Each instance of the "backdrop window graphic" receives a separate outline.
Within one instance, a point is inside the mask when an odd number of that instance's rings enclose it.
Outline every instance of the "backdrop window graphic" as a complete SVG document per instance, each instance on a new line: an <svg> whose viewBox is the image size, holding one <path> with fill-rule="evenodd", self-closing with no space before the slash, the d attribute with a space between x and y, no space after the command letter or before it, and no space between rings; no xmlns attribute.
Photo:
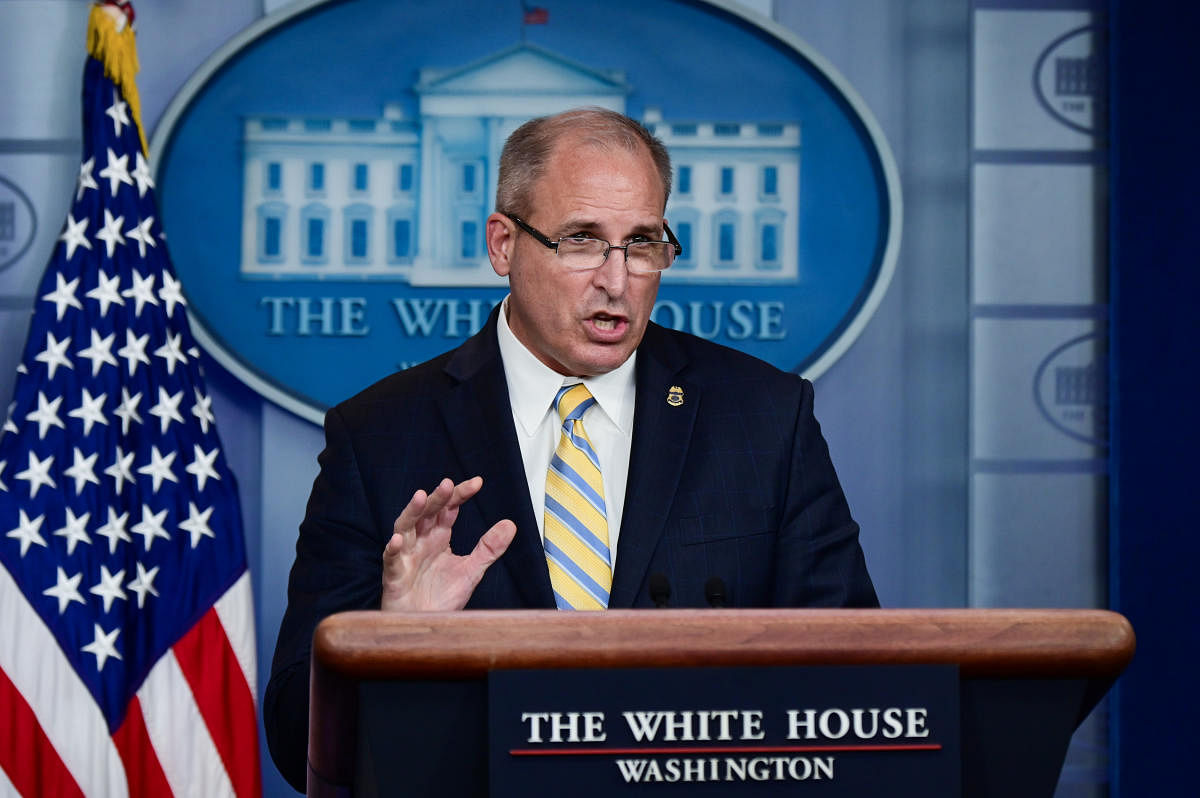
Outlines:
<svg viewBox="0 0 1200 798"><path fill-rule="evenodd" d="M257 795L261 792L256 727L252 601L236 487L224 458L179 282L170 263L140 129L133 32L122 12L96 5L91 12L83 100L83 158L68 217L39 288L24 354L0 442L0 717L9 742L0 747L0 791L28 795Z"/></svg>
<svg viewBox="0 0 1200 798"><path fill-rule="evenodd" d="M366 1L286 8L238 37L206 63L175 100L155 135L165 212L200 338L227 367L263 395L318 423L325 409L389 373L430 359L478 330L507 289L491 268L482 239L495 194L499 153L505 138L527 119L577 106L600 106L628 114L653 130L672 154L676 175L666 217L686 248L666 274L652 319L749 352L782 368L817 376L853 342L885 292L898 252L901 210L895 165L877 126L851 86L792 33L749 12L697 0L646 4L625 0L602 4L565 0L546 8L449 0L438 4ZM727 70L680 55L717 51L729 56ZM444 20L462 17L476 24L447 27ZM311 55L298 65L287 55L299 50Z"/></svg>

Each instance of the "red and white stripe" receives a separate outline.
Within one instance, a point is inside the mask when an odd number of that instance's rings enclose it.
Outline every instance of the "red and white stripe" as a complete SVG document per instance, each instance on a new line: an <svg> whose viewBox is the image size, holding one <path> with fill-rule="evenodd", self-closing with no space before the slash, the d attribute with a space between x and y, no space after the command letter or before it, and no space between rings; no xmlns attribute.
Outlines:
<svg viewBox="0 0 1200 798"><path fill-rule="evenodd" d="M255 659L252 599L248 574L244 574L176 645L157 662L130 704L122 725L111 737L98 706L6 569L0 567L0 729L0 794L83 796L257 796L261 794L255 702Z"/></svg>

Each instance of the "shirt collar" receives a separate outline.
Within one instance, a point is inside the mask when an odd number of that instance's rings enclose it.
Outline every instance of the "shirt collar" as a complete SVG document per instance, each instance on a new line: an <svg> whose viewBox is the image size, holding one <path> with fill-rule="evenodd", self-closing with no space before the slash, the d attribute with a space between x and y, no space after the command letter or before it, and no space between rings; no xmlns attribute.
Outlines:
<svg viewBox="0 0 1200 798"><path fill-rule="evenodd" d="M634 391L636 351L623 363L612 371L598 376L582 378L564 376L545 365L517 339L507 322L508 300L506 296L500 311L497 326L497 336L513 413L524 435L532 435L540 425L552 406L557 391L565 385L583 382L596 400L600 410L625 434L630 434L632 421L632 405L635 395Z"/></svg>

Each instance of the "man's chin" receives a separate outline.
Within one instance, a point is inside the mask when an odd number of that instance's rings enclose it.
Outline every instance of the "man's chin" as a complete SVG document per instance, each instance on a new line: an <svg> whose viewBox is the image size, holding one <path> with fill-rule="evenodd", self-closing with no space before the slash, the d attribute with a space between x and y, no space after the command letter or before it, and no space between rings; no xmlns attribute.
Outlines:
<svg viewBox="0 0 1200 798"><path fill-rule="evenodd" d="M613 371L627 361L633 350L624 342L620 345L591 345L588 352L584 353L574 364L577 376L598 376Z"/></svg>

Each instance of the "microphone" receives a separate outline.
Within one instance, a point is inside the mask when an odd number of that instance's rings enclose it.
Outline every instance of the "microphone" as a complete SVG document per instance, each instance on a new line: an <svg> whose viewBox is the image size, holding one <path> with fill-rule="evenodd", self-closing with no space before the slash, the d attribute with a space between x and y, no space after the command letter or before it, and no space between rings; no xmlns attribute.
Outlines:
<svg viewBox="0 0 1200 798"><path fill-rule="evenodd" d="M649 590L650 596L656 608L667 608L671 590L670 585L666 575L660 572L655 572L649 576Z"/></svg>
<svg viewBox="0 0 1200 798"><path fill-rule="evenodd" d="M712 576L707 581L704 588L705 597L710 607L715 608L722 608L726 607L727 598L726 593L726 586L723 580L718 576Z"/></svg>

